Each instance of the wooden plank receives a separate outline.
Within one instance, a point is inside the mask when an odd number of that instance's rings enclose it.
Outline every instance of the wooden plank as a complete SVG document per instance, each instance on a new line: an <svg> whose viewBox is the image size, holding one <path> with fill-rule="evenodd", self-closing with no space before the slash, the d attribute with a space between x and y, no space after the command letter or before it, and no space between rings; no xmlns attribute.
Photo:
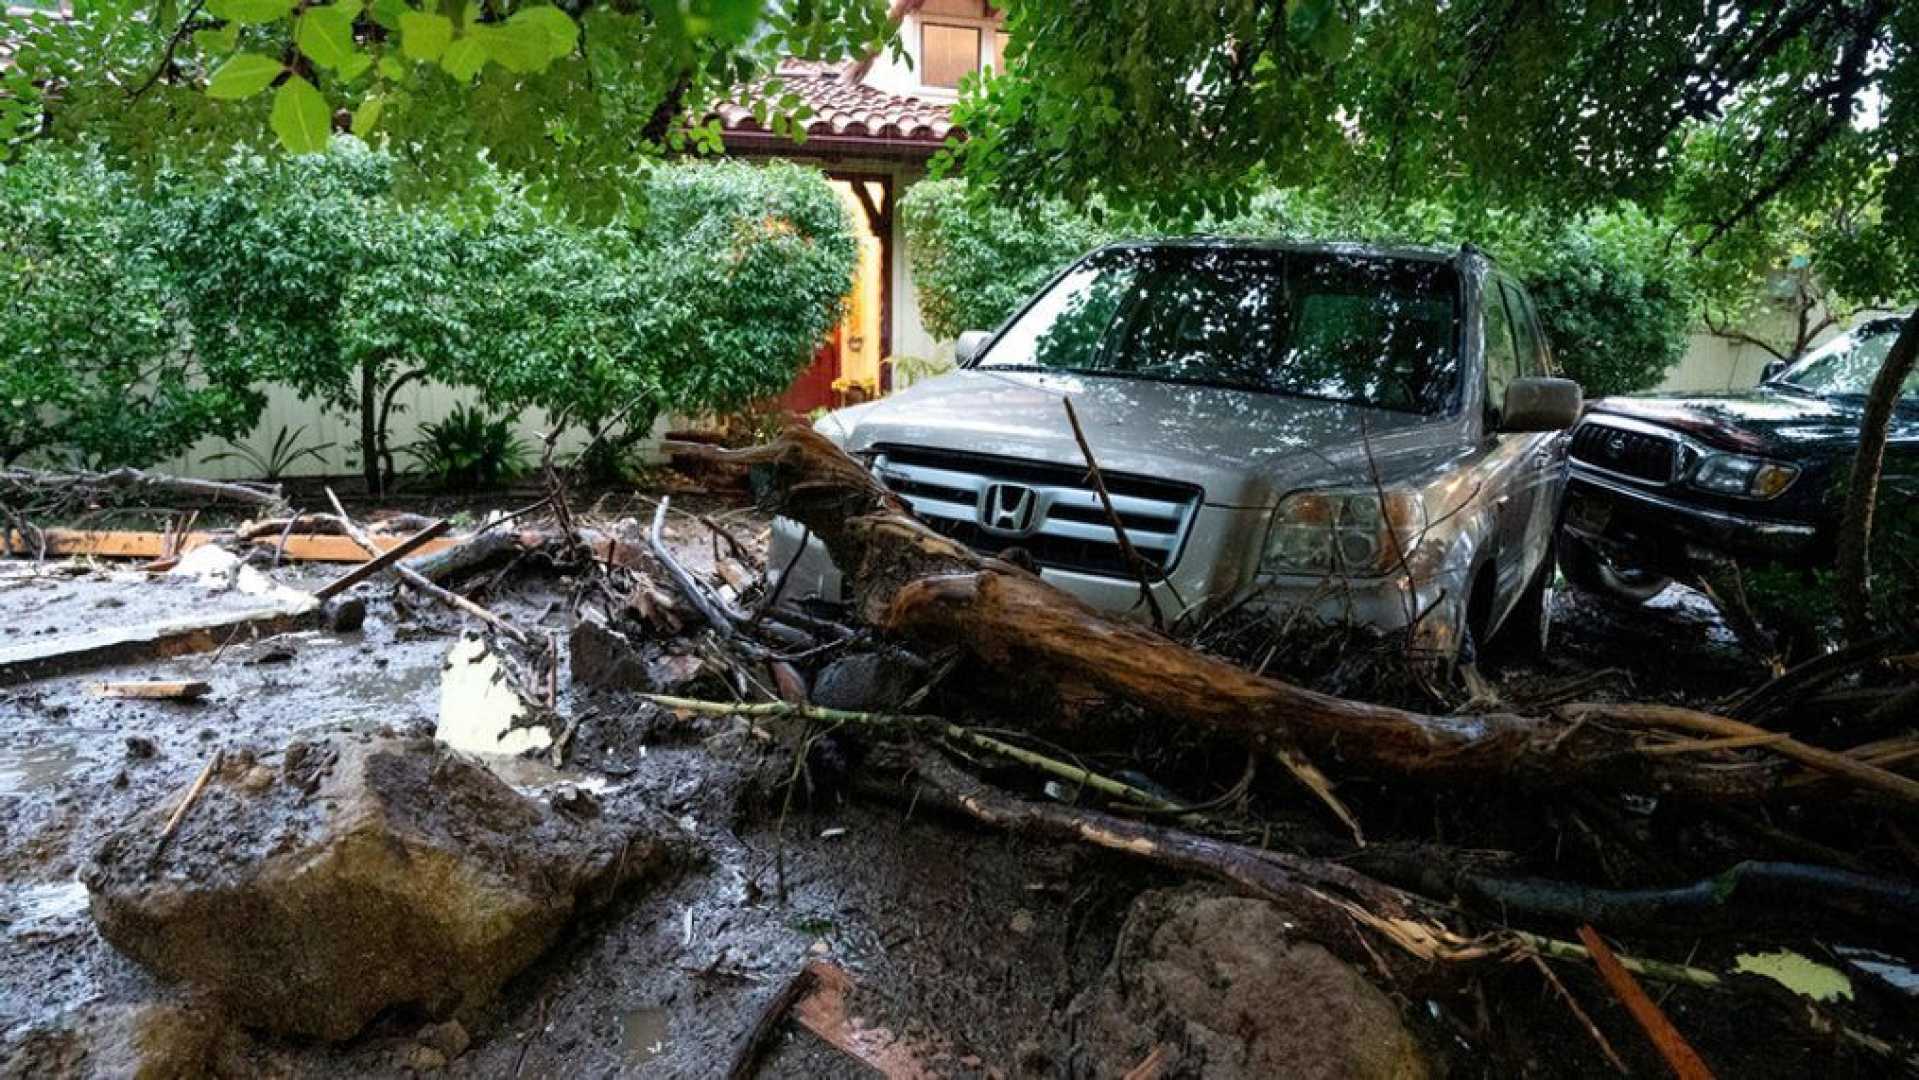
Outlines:
<svg viewBox="0 0 1919 1080"><path fill-rule="evenodd" d="M1589 924L1579 928L1579 935L1604 982L1643 1030L1678 1080L1713 1080L1713 1072L1657 1005L1645 992Z"/></svg>
<svg viewBox="0 0 1919 1080"><path fill-rule="evenodd" d="M438 520L353 570L316 590L313 595L318 599L324 600L373 576L444 534L451 527L447 520Z"/></svg>
<svg viewBox="0 0 1919 1080"><path fill-rule="evenodd" d="M249 630L263 637L309 628L319 623L320 606L304 593L297 598L209 614L191 614L173 619L139 625L102 627L79 635L50 638L0 649L0 686L113 664L160 659L214 650L238 633Z"/></svg>
<svg viewBox="0 0 1919 1080"><path fill-rule="evenodd" d="M104 697L130 699L192 701L205 696L212 690L211 684L205 681L156 681L132 681L99 683L93 689L94 694Z"/></svg>
<svg viewBox="0 0 1919 1080"><path fill-rule="evenodd" d="M44 529L48 555L120 558L158 559L165 555L165 534L155 531L100 531ZM293 561L361 563L368 557L349 537L324 535L294 535L287 538L284 557ZM176 555L225 537L215 532L193 532L181 539ZM413 554L431 554L460 544L460 539L434 538L413 550ZM384 552L400 546L412 538L374 537L374 543ZM33 543L16 531L11 534L14 551L34 551ZM278 545L278 537L261 537L252 543L271 549Z"/></svg>

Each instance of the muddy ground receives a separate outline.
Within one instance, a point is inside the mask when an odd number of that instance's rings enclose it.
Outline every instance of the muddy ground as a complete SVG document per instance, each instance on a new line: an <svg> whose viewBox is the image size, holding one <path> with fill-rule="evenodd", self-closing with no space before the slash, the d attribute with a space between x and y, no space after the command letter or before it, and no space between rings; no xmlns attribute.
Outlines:
<svg viewBox="0 0 1919 1080"><path fill-rule="evenodd" d="M464 1076L715 1076L781 983L811 956L832 959L858 979L854 1015L904 1037L944 1074L1081 1076L1066 1007L1104 969L1132 898L1178 879L1115 856L1027 841L911 808L910 791L891 801L853 797L825 767L782 822L780 793L790 759L735 721L679 719L633 699L578 691L562 680L560 714L584 716L564 769L529 758L498 763L508 781L534 794L563 782L591 784L603 800L644 799L695 831L711 857L657 888L636 890L516 979L469 1027L474 1043L447 1071ZM462 625L442 609L398 607L385 584L361 587L370 614L356 633L306 632L232 643L218 653L88 671L0 688L0 1030L0 1054L11 1054L88 1006L182 999L104 942L90 920L78 869L106 831L179 791L217 750L252 749L269 764L293 737L336 729L432 732L443 663ZM1758 675L1702 600L1679 593L1644 611L1624 613L1561 589L1553 660L1501 672L1500 685L1518 699L1598 666L1620 669L1598 694L1676 701L1749 684ZM1509 965L1444 998L1394 996L1440 1074L1576 1076L1610 1071L1588 1035L1530 966ZM0 563L0 624L8 634L60 635L160 608L222 601L124 568ZM1775 1011L1733 1008L1705 991L1659 989L1670 1015L1729 1076L1875 1072L1872 1061L1841 1055L1801 1035ZM260 1076L400 1075L422 1017L389 1016L348 1044L299 1043L253 1033L230 1041L226 1066ZM486 597L489 607L527 626L563 632L568 580L523 574ZM1580 965L1560 965L1559 973L1638 1073L1660 1071L1624 1012ZM868 1071L791 1024L764 1064L761 1076L866 1076ZM215 690L196 703L103 700L90 692L95 682L203 678ZM712 538L698 521L675 516L669 539L691 564L710 565ZM765 520L728 502L688 503L686 509L719 514L735 535L763 544ZM276 579L309 589L342 568L290 565Z"/></svg>

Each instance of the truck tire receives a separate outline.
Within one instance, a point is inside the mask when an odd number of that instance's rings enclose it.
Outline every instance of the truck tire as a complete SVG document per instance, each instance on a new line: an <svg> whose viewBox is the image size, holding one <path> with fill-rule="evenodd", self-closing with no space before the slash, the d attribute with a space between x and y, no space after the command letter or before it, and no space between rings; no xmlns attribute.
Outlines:
<svg viewBox="0 0 1919 1080"><path fill-rule="evenodd" d="M1671 585L1672 578L1649 571L1616 566L1587 540L1562 529L1555 540L1559 566L1570 583L1587 593L1633 605L1643 604Z"/></svg>

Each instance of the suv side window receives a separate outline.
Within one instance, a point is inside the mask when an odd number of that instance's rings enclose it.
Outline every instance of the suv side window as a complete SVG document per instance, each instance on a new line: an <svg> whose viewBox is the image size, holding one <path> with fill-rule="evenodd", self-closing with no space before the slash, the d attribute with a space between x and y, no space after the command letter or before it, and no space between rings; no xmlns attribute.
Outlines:
<svg viewBox="0 0 1919 1080"><path fill-rule="evenodd" d="M1518 371L1521 376L1535 377L1547 374L1547 364L1530 300L1518 286L1509 281L1502 281L1502 287L1510 317L1517 339Z"/></svg>
<svg viewBox="0 0 1919 1080"><path fill-rule="evenodd" d="M1487 394L1486 409L1488 417L1497 418L1503 408L1507 386L1519 375L1519 361L1510 317L1500 283L1489 277L1482 292L1484 317Z"/></svg>

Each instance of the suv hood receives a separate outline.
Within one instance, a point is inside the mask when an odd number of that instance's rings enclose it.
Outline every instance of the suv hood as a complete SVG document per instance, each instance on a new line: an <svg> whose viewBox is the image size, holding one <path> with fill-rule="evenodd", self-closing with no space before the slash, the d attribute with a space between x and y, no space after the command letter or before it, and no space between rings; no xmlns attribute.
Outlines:
<svg viewBox="0 0 1919 1080"><path fill-rule="evenodd" d="M1811 450L1847 447L1857 444L1863 402L1797 393L1762 385L1747 391L1677 395L1637 395L1606 398L1592 403L1589 413L1618 415L1678 430L1712 447L1739 453L1788 457ZM1919 415L1903 408L1895 412L1890 436L1894 442L1919 441Z"/></svg>
<svg viewBox="0 0 1919 1080"><path fill-rule="evenodd" d="M1232 389L1123 378L971 369L924 381L888 398L834 414L824 423L839 426L846 450L857 453L884 444L924 447L1070 465L1084 463L1061 401L1069 397L1102 470L1191 483L1202 486L1208 505L1266 508L1308 479L1355 482L1367 477L1361 427L1372 435L1374 459L1452 445L1454 421L1333 402Z"/></svg>

